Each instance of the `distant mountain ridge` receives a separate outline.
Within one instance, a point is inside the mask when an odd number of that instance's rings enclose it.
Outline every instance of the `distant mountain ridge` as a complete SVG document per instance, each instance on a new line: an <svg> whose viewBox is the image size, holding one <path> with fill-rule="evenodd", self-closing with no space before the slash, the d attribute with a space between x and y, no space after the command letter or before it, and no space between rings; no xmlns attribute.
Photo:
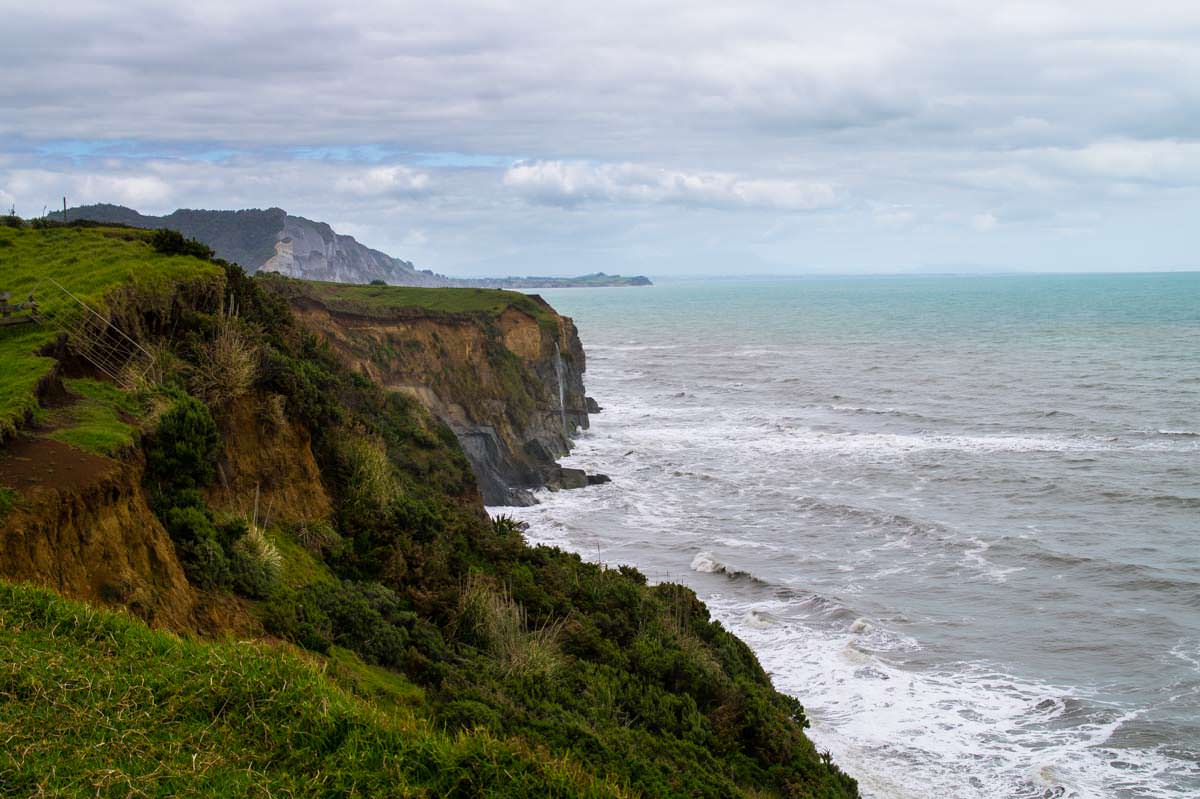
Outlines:
<svg viewBox="0 0 1200 799"><path fill-rule="evenodd" d="M143 228L171 228L212 247L217 256L239 264L251 272L262 270L278 272L292 277L346 283L368 283L376 279L398 285L429 286L453 285L453 279L416 269L412 264L361 244L351 236L338 234L328 224L291 215L279 208L240 210L236 211L179 209L165 216L149 216L120 205L99 204L68 209L68 218L123 224Z"/></svg>
<svg viewBox="0 0 1200 799"><path fill-rule="evenodd" d="M413 264L365 246L351 236L336 233L329 224L292 215L280 208L237 210L206 210L180 209L163 216L144 215L133 209L115 204L93 204L67 210L68 219L82 219L151 229L170 228L210 246L218 257L242 265L248 272L271 271L302 279L361 284L380 280L392 285L434 287L523 288L652 285L646 277L623 277L596 273L575 278L533 277L458 279L415 268Z"/></svg>

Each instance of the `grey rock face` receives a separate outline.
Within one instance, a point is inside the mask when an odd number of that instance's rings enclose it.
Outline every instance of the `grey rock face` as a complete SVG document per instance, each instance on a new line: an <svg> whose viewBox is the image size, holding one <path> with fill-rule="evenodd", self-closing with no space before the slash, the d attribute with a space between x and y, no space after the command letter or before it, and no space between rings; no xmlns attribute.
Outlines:
<svg viewBox="0 0 1200 799"><path fill-rule="evenodd" d="M390 284L421 286L444 286L450 283L446 278L415 270L411 263L394 258L380 251L365 247L352 237L335 233L328 224L286 215L274 245L274 254L257 268L299 278L346 283L368 283L374 280L381 280Z"/></svg>
<svg viewBox="0 0 1200 799"><path fill-rule="evenodd" d="M238 211L181 209L162 217L145 215L123 206L101 204L75 208L68 211L69 218L152 229L169 228L207 244L221 258L238 264L251 273L261 270L276 271L289 276L314 280L350 283L368 283L373 280L381 280L394 285L427 286L450 286L456 281L425 271L416 270L412 264L363 245L350 236L337 234L328 224L291 215L279 208L242 210Z"/></svg>

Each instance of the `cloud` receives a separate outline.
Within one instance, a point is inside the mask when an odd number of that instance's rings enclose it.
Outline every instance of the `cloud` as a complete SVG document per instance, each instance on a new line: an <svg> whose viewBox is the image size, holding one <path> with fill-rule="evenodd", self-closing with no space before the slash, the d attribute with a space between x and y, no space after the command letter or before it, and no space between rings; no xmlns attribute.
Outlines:
<svg viewBox="0 0 1200 799"><path fill-rule="evenodd" d="M405 166L381 166L359 171L338 178L335 183L336 190L353 194L366 196L379 195L410 195L422 193L430 187L430 178L428 174L415 171Z"/></svg>
<svg viewBox="0 0 1200 799"><path fill-rule="evenodd" d="M503 178L504 185L532 201L547 204L569 206L592 202L660 204L732 209L740 208L791 211L805 211L832 206L838 196L834 187L826 183L775 179L748 179L727 173L688 172L628 163L606 164L554 161L518 163L507 170Z"/></svg>
<svg viewBox="0 0 1200 799"><path fill-rule="evenodd" d="M46 170L18 170L3 174L6 195L12 198L10 203L22 202L25 208L24 215L33 215L30 210L37 202L54 206L55 200L65 195L72 205L105 202L118 203L140 208L157 207L171 195L171 185L160 176L152 174L135 174L129 175L89 173L78 173L67 176Z"/></svg>
<svg viewBox="0 0 1200 799"><path fill-rule="evenodd" d="M1200 141L1171 140L1121 140L1099 141L1077 149L1053 149L1035 153L1035 157L1048 166L1084 179L1097 178L1102 180L1159 183L1174 185L1200 185Z"/></svg>
<svg viewBox="0 0 1200 799"><path fill-rule="evenodd" d="M1082 14L1078 0L845 0L839 3L687 0L530 0L516 5L469 1L363 0L347 10L320 0L211 1L200 5L134 0L119 4L64 0L52 7L25 4L6 9L0 37L0 195L27 212L60 198L121 202L159 213L180 206L239 207L277 205L318 218L354 220L364 241L439 268L568 268L579 258L608 271L622 257L646 257L664 271L703 264L711 251L696 234L694 209L705 209L706 232L759 262L794 267L797 251L846 268L879 268L889 258L977 262L972 220L993 219L989 251L1009 265L1044 256L1067 208L1091 214L1096 243L1078 262L1137 249L1145 265L1190 263L1194 247L1174 232L1200 209L1200 4L1183 0L1092 0ZM586 209L586 214L530 215L529 203ZM1057 246L1056 268L1073 257Z"/></svg>
<svg viewBox="0 0 1200 799"><path fill-rule="evenodd" d="M994 231L1000 222L992 212L985 212L974 215L971 219L971 225L972 229L979 233L988 233Z"/></svg>

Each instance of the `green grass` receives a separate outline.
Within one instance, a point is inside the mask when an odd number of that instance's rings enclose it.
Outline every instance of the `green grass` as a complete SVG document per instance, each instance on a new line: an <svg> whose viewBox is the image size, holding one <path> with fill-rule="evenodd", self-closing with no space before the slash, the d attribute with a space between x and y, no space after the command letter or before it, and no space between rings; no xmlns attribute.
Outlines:
<svg viewBox="0 0 1200 799"><path fill-rule="evenodd" d="M390 316L408 310L417 310L433 314L481 316L496 318L509 308L515 308L533 317L548 333L557 334L557 316L547 307L522 292L494 289L460 288L433 288L342 284L300 280L264 274L261 279L274 289L287 296L307 296L317 299L332 308L368 315Z"/></svg>
<svg viewBox="0 0 1200 799"><path fill-rule="evenodd" d="M126 229L92 228L87 229L57 228L41 230L0 227L0 291L12 292L13 301L22 301L33 291L44 315L77 314L79 306L45 281L51 277L88 304L104 307L106 294L125 284L147 298L169 298L181 281L221 281L223 273L219 266L190 257L159 255L144 240L148 233ZM10 435L27 416L37 412L36 386L52 371L54 360L35 353L58 336L52 325L19 325L0 329L0 440Z"/></svg>
<svg viewBox="0 0 1200 799"><path fill-rule="evenodd" d="M418 707L425 703L424 691L397 672L364 663L353 651L335 646L329 652L327 672L337 683L356 695L372 701L375 705L396 709Z"/></svg>
<svg viewBox="0 0 1200 799"><path fill-rule="evenodd" d="M111 456L134 445L137 429L132 422L142 410L130 395L107 383L89 379L69 379L63 381L68 391L79 397L78 401L50 415L50 423L58 427L49 437L83 450L97 454Z"/></svg>
<svg viewBox="0 0 1200 799"><path fill-rule="evenodd" d="M18 493L9 488L0 485L0 520L3 520L16 504L18 497Z"/></svg>
<svg viewBox="0 0 1200 799"><path fill-rule="evenodd" d="M277 527L267 530L267 537L276 547L282 558L282 565L280 579L284 586L296 588L315 583L335 583L337 579L323 562L315 557L299 543L290 533Z"/></svg>
<svg viewBox="0 0 1200 799"><path fill-rule="evenodd" d="M55 363L54 359L36 355L36 350L48 343L49 338L43 330L26 327L20 328L0 329L0 374L4 375L0 383L0 441L12 434L20 421L37 414L39 407L36 394L38 384L51 370ZM7 272L0 272L6 278Z"/></svg>
<svg viewBox="0 0 1200 799"><path fill-rule="evenodd" d="M392 712L389 707L420 700L420 694L393 675L383 675L338 652L328 669L283 649L262 643L202 643L154 631L128 617L62 599L47 591L0 582L0 780L0 795L231 797L235 796L592 797L628 795L613 785L593 778L579 767L477 730L451 736L415 713ZM377 705L362 694L393 697ZM356 682L352 691L338 682Z"/></svg>

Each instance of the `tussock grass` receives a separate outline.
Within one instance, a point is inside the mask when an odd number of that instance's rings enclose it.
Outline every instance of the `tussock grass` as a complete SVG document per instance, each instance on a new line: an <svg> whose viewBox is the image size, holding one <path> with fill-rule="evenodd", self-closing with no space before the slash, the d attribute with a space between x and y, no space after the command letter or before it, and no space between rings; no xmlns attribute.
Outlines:
<svg viewBox="0 0 1200 799"><path fill-rule="evenodd" d="M399 496L402 490L383 442L378 437L357 434L347 436L336 444L338 455L348 473L346 504L350 506L368 512L385 508Z"/></svg>
<svg viewBox="0 0 1200 799"><path fill-rule="evenodd" d="M252 387L258 374L260 357L259 350L247 333L232 315L224 315L220 318L214 338L199 349L197 362L189 370L191 392L213 407L223 405L248 393Z"/></svg>
<svg viewBox="0 0 1200 799"><path fill-rule="evenodd" d="M0 740L0 796L174 796L617 797L630 795L618 786L594 778L572 761L553 758L480 731L448 736L419 714L391 712L362 695L391 695L389 706L420 703L420 695L397 678L339 655L328 674L323 666L270 645L254 643L202 643L151 630L128 617L65 600L45 591L0 582ZM338 680L359 686L347 691Z"/></svg>
<svg viewBox="0 0 1200 799"><path fill-rule="evenodd" d="M496 658L507 673L546 676L551 675L564 664L558 640L562 629L562 622L555 622L533 627L529 625L527 611L514 600L508 590L483 575L473 572L466 578L460 595L458 623L461 630Z"/></svg>
<svg viewBox="0 0 1200 799"><path fill-rule="evenodd" d="M276 576L281 572L283 565L283 557L277 547L267 536L263 529L256 524L251 524L245 534L234 543L234 548L244 556L252 560Z"/></svg>

